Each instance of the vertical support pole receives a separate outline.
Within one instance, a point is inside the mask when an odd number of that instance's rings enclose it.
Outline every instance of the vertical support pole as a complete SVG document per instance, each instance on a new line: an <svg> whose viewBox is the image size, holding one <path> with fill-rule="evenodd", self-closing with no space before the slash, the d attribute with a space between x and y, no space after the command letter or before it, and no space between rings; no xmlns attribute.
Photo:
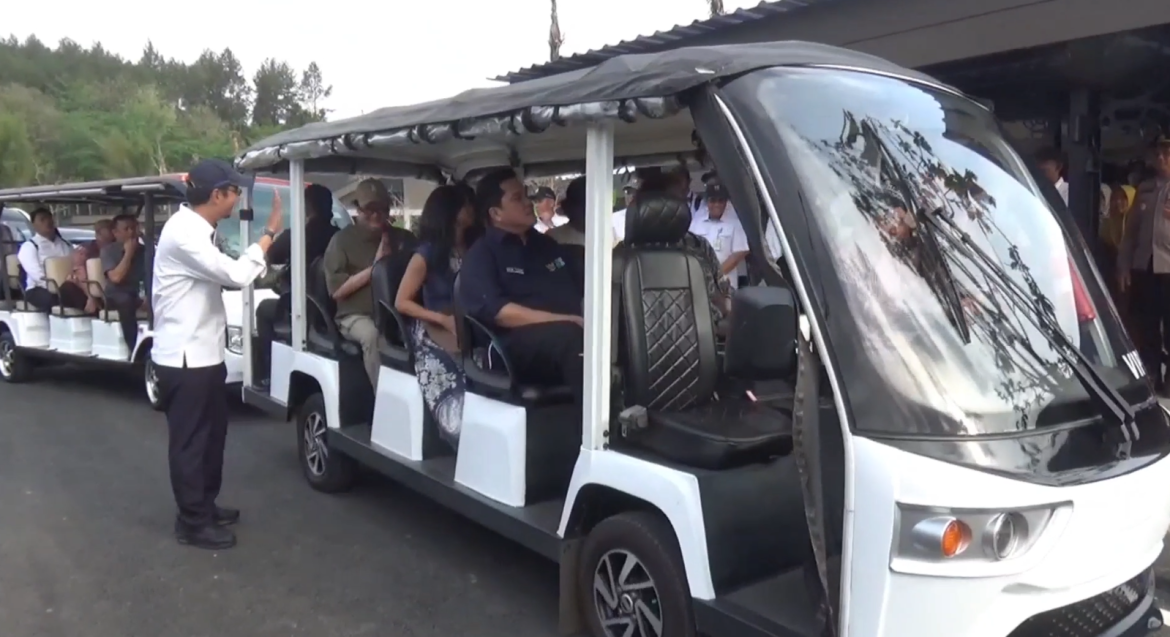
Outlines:
<svg viewBox="0 0 1170 637"><path fill-rule="evenodd" d="M603 449L608 441L610 422L610 394L612 382L611 362L612 262L613 236L611 229L613 201L613 130L611 121L589 125L586 141L586 266L584 300L584 366L582 447L591 450Z"/></svg>
<svg viewBox="0 0 1170 637"><path fill-rule="evenodd" d="M155 218L156 209L153 194L147 190L144 194L143 208L145 212L143 221L144 231L144 260L146 271L152 276L144 276L143 286L147 303L147 328L153 331L153 267L157 240Z"/></svg>
<svg viewBox="0 0 1170 637"><path fill-rule="evenodd" d="M1099 95L1097 91L1086 88L1077 88L1070 93L1067 142L1065 146L1069 189L1069 209L1083 236L1095 256L1100 257L1101 246L1098 238L1100 185L1100 128Z"/></svg>
<svg viewBox="0 0 1170 637"><path fill-rule="evenodd" d="M242 369L243 375L242 382L245 389L253 386L254 363L253 358L254 294L254 281L243 288L241 296L242 306L241 341ZM244 190L242 197L240 221L240 250L246 249L251 243L255 189L254 185Z"/></svg>
<svg viewBox="0 0 1170 637"><path fill-rule="evenodd" d="M307 269L305 243L305 232L304 169L303 160L290 160L289 169L289 196L288 209L290 213L284 220L285 227L290 233L291 258L290 263L292 286L291 306L292 316L292 347L294 351L301 352L305 350L307 322L306 317Z"/></svg>
<svg viewBox="0 0 1170 637"><path fill-rule="evenodd" d="M0 281L0 299L6 303L12 300L12 293L9 281L9 273L7 269L7 255L16 251L16 247L15 243L10 245L7 241L0 240L0 275L2 275L2 281ZM4 206L3 202L0 202L0 215L3 215ZM15 233L12 233L13 242L16 241Z"/></svg>

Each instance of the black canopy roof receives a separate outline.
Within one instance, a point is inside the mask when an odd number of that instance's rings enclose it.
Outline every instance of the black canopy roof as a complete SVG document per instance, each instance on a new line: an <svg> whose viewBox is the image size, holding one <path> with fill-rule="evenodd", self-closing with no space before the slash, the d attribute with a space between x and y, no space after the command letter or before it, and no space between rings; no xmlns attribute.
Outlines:
<svg viewBox="0 0 1170 637"><path fill-rule="evenodd" d="M653 98L670 98L707 82L762 68L781 66L829 66L892 74L938 85L931 77L870 55L821 44L792 41L683 48L666 52L622 55L604 61L597 66L506 86L469 90L449 98L414 105L384 108L361 116L330 122L315 123L273 135L249 147L236 161L243 169L265 170L288 159L307 159L338 155L359 155L370 146L369 136L403 133L402 144L438 144L471 137L515 134L537 130L527 124L534 109L633 102ZM559 124L574 120L572 113L557 113L550 116ZM648 114L644 103L629 108L654 118L673 113ZM517 130L517 124L500 121L501 117L519 118L527 130ZM613 107L608 116L625 119L630 114ZM476 127L477 122L495 117L496 127ZM596 119L600 116L597 111L581 114L580 119ZM448 130L427 129L436 126L446 126ZM387 139L386 146L398 145Z"/></svg>
<svg viewBox="0 0 1170 637"><path fill-rule="evenodd" d="M179 175L161 175L66 184L42 185L20 188L0 189L0 207L23 202L45 204L95 204L114 205L135 204L142 201L145 193L151 193L157 203L182 203L185 199L185 188Z"/></svg>

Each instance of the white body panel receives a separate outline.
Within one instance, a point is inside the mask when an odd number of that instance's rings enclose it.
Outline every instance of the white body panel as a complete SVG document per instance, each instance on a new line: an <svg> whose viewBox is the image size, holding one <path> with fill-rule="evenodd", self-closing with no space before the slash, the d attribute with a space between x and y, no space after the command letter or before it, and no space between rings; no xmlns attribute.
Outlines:
<svg viewBox="0 0 1170 637"><path fill-rule="evenodd" d="M455 473L455 482L503 504L516 507L524 506L526 487L526 412L524 408L479 396L469 391L465 395L460 444Z"/></svg>
<svg viewBox="0 0 1170 637"><path fill-rule="evenodd" d="M408 459L418 461L423 459L423 434L425 407L420 386L415 376L382 366L379 374L371 437L371 443L381 451L388 451Z"/></svg>
<svg viewBox="0 0 1170 637"><path fill-rule="evenodd" d="M15 342L19 347L34 348L48 348L50 343L49 328L49 319L48 315L36 312L19 312L0 312L0 321L6 325L13 335Z"/></svg>
<svg viewBox="0 0 1170 637"><path fill-rule="evenodd" d="M92 319L88 317L64 317L49 315L48 319L49 331L49 348L59 353L83 356L90 356L92 351Z"/></svg>
<svg viewBox="0 0 1170 637"><path fill-rule="evenodd" d="M709 600L715 597L711 575L698 481L693 474L686 473L611 450L594 450L582 449L575 466L558 531L563 539L575 500L583 487L592 484L605 486L648 502L661 510L675 531L681 551L691 595L695 598Z"/></svg>
<svg viewBox="0 0 1170 637"><path fill-rule="evenodd" d="M228 329L241 329L243 322L243 292L239 290L225 290L222 295L226 314ZM225 366L227 370L226 384L243 383L244 370L243 353L229 350L225 352ZM261 289L253 291L253 309L262 301L277 298L277 294L271 290Z"/></svg>
<svg viewBox="0 0 1170 637"><path fill-rule="evenodd" d="M960 637L1006 635L1032 615L1100 594L1130 579L1154 562L1161 550L1163 536L1170 523L1170 493L1164 487L1170 480L1170 458L1125 476L1083 485L1058 487L1030 484L907 453L867 439L854 438L856 503L850 581L853 588L846 636L956 635ZM961 508L1005 509L1072 502L1057 511L1028 552L977 573L957 568L961 563L933 565L934 575L915 574L913 566L891 565L890 556L896 524L893 502Z"/></svg>
<svg viewBox="0 0 1170 637"><path fill-rule="evenodd" d="M331 428L338 428L340 424L340 411L338 402L339 390L339 369L336 361L306 352L295 352L287 344L276 342L273 346L272 374L270 398L288 406L292 379L295 374L303 374L316 381L320 387L325 401L327 425Z"/></svg>

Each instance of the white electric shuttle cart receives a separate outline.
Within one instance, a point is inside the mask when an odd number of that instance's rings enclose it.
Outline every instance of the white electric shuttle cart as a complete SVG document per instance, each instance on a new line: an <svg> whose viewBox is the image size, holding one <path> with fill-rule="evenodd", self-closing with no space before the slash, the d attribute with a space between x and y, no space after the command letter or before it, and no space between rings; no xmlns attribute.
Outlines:
<svg viewBox="0 0 1170 637"><path fill-rule="evenodd" d="M1050 208L985 107L926 76L862 54L807 43L767 43L620 56L591 69L290 131L259 143L237 160L242 169L290 174L294 255L291 323L273 347L271 393L245 388L245 399L294 419L305 477L319 491L341 491L365 464L560 563L562 628L615 637L758 636L939 637L1138 636L1160 628L1150 572L1170 520L1168 426L1074 225ZM300 190L304 172L334 170L461 179L504 164L530 175L587 172L588 211L584 297L584 414L577 414L565 387L522 384L499 357L486 369L474 350L497 341L490 328L456 312L468 386L458 451L445 447L425 409L384 266L375 271L376 316L389 342L376 391L367 382L356 345L339 337L319 267L305 268ZM628 212L626 239L614 252L610 228L614 166L676 164L681 160L716 168L729 189L762 279L735 294L726 341L713 335L700 261L679 246L690 220L685 204L648 192ZM766 223L779 228L788 276L762 259Z"/></svg>
<svg viewBox="0 0 1170 637"><path fill-rule="evenodd" d="M103 309L93 315L58 304L46 314L23 301L23 276L17 256L20 241L4 247L4 295L0 303L0 378L7 382L18 383L28 380L34 368L40 364L69 363L104 366L132 371L145 379L146 395L153 405L158 403L158 393L148 355L151 337L149 308L138 311L139 335L134 349L127 348L116 311ZM0 190L0 207L23 203L27 207L84 204L96 205L110 216L126 212L140 218L143 228L143 248L148 269L153 260L156 212L183 201L183 192L166 177L138 178ZM44 260L45 287L53 293L71 277L73 270L72 257L58 257ZM91 296L102 299L106 278L99 258L86 261L86 285ZM149 295L150 277L146 277L145 292Z"/></svg>

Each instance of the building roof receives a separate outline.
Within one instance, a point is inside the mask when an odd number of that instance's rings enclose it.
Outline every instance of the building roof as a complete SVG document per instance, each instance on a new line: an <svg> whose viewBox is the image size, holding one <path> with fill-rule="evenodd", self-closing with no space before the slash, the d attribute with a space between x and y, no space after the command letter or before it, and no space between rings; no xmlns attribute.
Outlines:
<svg viewBox="0 0 1170 637"><path fill-rule="evenodd" d="M589 67L622 54L647 53L685 46L696 37L720 30L750 22L799 10L811 5L828 2L832 0L774 0L762 2L754 7L740 9L730 13L703 20L697 20L687 25L680 25L666 31L660 31L597 49L561 58L555 61L534 65L492 78L497 81L516 83Z"/></svg>

